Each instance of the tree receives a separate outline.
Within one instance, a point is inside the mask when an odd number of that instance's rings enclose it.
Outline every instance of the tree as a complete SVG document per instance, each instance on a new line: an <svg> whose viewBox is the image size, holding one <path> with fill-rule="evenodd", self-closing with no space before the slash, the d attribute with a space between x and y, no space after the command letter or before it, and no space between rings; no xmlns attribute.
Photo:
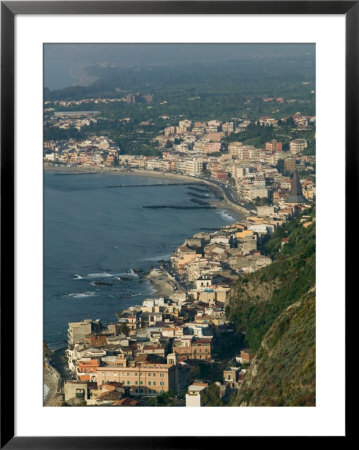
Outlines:
<svg viewBox="0 0 359 450"><path fill-rule="evenodd" d="M155 397L152 397L147 400L147 406L179 406L178 402L177 401L175 393L173 391L169 390L169 391L161 393L161 394Z"/></svg>
<svg viewBox="0 0 359 450"><path fill-rule="evenodd" d="M284 170L284 159L279 159L277 163L276 167L279 173L281 173L283 176Z"/></svg>
<svg viewBox="0 0 359 450"><path fill-rule="evenodd" d="M129 335L129 331L130 331L128 326L126 322L121 322L120 325L119 329L120 333L125 334L123 335L127 336Z"/></svg>
<svg viewBox="0 0 359 450"><path fill-rule="evenodd" d="M285 126L290 129L296 127L296 125L292 117L289 117L285 122Z"/></svg>
<svg viewBox="0 0 359 450"><path fill-rule="evenodd" d="M224 406L223 400L220 397L220 390L219 386L214 383L214 384L210 385L204 392L201 398L201 403L202 401L203 406Z"/></svg>

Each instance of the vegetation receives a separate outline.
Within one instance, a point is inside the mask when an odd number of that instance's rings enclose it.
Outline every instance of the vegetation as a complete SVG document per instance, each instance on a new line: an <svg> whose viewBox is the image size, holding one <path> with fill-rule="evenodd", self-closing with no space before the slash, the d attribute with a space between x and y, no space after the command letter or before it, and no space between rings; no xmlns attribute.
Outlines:
<svg viewBox="0 0 359 450"><path fill-rule="evenodd" d="M224 139L224 143L227 144L238 141L244 144L249 145L253 145L257 147L262 147L266 142L271 141L274 137L274 129L272 126L268 126L251 123L244 132L238 133L232 133L231 135Z"/></svg>
<svg viewBox="0 0 359 450"><path fill-rule="evenodd" d="M250 347L253 351L257 351L265 334L278 316L289 306L295 302L311 288L315 285L315 223L306 228L301 225L300 217L277 229L263 246L265 253L273 259L273 263L254 273L239 278L236 284L232 289L226 311L227 317L233 322L237 331L245 333L246 345ZM315 212L313 208L304 214L314 217ZM282 246L282 238L288 238L289 241Z"/></svg>
<svg viewBox="0 0 359 450"><path fill-rule="evenodd" d="M170 390L171 391L164 392L159 395L155 397L148 398L146 404L148 406L183 406L184 404L184 393L181 394L181 393L176 396L174 392Z"/></svg>
<svg viewBox="0 0 359 450"><path fill-rule="evenodd" d="M128 326L125 322L121 322L119 327L119 331L120 333L126 335L124 336L128 336L130 331L129 327Z"/></svg>
<svg viewBox="0 0 359 450"><path fill-rule="evenodd" d="M88 74L97 80L87 86L73 86L54 91L44 88L44 100L75 100L87 98L112 97L125 97L129 94L150 93L154 95L152 103L135 103L117 102L106 104L86 104L86 109L95 109L100 111L103 117L113 120L130 116L137 123L152 118L156 126L167 126L160 116L165 115L170 117L172 122L187 117L197 120L210 120L216 118L223 120L232 120L239 117L253 120L262 115L269 115L276 118L286 117L300 110L303 114L315 115L315 97L312 93L315 82L315 56L313 52L299 52L294 59L288 52L279 53L274 49L275 56L266 52L259 58L253 54L253 49L249 49L244 56L242 47L240 59L237 50L233 49L221 62L199 58L195 61L146 65L145 62L137 67L115 67L95 65L87 67ZM275 98L279 96L291 102L264 102L263 98L269 96ZM75 110L83 109L83 105L74 105L65 109ZM246 139L255 138L260 135L247 135ZM271 133L263 130L262 140L265 133ZM288 130L292 127L288 122ZM292 60L288 65L289 56Z"/></svg>
<svg viewBox="0 0 359 450"><path fill-rule="evenodd" d="M63 129L55 127L48 126L44 126L44 141L51 140L68 140L74 138L72 139L80 140L84 138L85 134L77 129L75 128Z"/></svg>
<svg viewBox="0 0 359 450"><path fill-rule="evenodd" d="M43 354L44 358L46 358L50 359L53 355L54 351L50 349L46 341L43 341Z"/></svg>
<svg viewBox="0 0 359 450"><path fill-rule="evenodd" d="M229 403L234 406L242 405L259 406L315 406L315 207L313 206L298 217L279 228L262 246L262 250L274 260L272 264L252 274L240 277L230 295L230 299L226 309L227 315L234 324L237 330L244 333L246 343L256 354L246 374L237 396ZM306 228L301 221L302 215L309 215L313 223Z"/></svg>
<svg viewBox="0 0 359 450"><path fill-rule="evenodd" d="M220 397L220 388L214 383L210 385L209 385L207 389L206 388L202 394L201 392L201 405L204 406L224 406L224 402L223 401Z"/></svg>
<svg viewBox="0 0 359 450"><path fill-rule="evenodd" d="M245 377L237 396L232 400L231 405L236 406L240 405L245 406L315 406L316 399L315 392L315 352L315 291L310 291L297 302L285 310L272 325L263 340L262 344Z"/></svg>

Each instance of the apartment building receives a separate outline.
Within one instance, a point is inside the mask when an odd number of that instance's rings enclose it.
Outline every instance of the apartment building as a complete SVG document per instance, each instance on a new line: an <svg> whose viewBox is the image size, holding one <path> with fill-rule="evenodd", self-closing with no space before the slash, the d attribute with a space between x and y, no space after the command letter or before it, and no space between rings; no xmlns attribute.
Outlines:
<svg viewBox="0 0 359 450"><path fill-rule="evenodd" d="M293 154L297 154L301 152L306 148L307 148L307 141L304 139L296 139L290 142L290 152Z"/></svg>
<svg viewBox="0 0 359 450"><path fill-rule="evenodd" d="M101 324L99 320L86 319L80 322L69 322L68 334L69 344L74 344L84 340L86 336L94 332L98 332L101 328Z"/></svg>
<svg viewBox="0 0 359 450"><path fill-rule="evenodd" d="M119 355L118 364L102 366L97 369L97 385L100 386L109 382L120 382L123 386L128 388L133 395L158 394L171 390L177 393L184 389L188 384L188 366L177 364L177 355L171 354L167 356L167 363L156 363L148 362L145 354L143 358L139 357L135 360L129 360L123 355Z"/></svg>

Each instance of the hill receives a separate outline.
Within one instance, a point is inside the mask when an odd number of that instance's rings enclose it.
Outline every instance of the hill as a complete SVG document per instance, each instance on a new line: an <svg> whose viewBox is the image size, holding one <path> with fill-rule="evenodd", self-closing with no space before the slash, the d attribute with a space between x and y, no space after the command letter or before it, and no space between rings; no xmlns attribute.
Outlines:
<svg viewBox="0 0 359 450"><path fill-rule="evenodd" d="M241 387L232 405L262 405L315 405L315 207L312 207L279 229L263 245L263 249L273 260L272 264L252 274L241 276L231 290L225 313L237 330L245 335L245 344L256 354L245 376Z"/></svg>
<svg viewBox="0 0 359 450"><path fill-rule="evenodd" d="M246 343L254 352L258 349L265 334L278 316L289 306L297 301L315 285L315 208L311 207L302 214L282 227L278 228L263 246L264 252L272 258L273 263L252 274L240 276L231 290L226 308L226 316L234 324L237 331L245 333ZM311 226L304 227L302 221L302 215L310 216ZM286 244L281 240L286 238Z"/></svg>
<svg viewBox="0 0 359 450"><path fill-rule="evenodd" d="M275 321L266 334L259 349L246 374L240 389L231 405L236 406L315 406L315 294L313 290L306 294L297 302L287 308Z"/></svg>

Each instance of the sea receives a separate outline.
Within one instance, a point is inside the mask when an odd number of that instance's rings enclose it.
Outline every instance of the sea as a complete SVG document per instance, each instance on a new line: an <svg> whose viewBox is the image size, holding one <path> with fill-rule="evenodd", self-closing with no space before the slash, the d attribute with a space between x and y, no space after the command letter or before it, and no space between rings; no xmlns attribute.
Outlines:
<svg viewBox="0 0 359 450"><path fill-rule="evenodd" d="M229 211L217 209L143 208L147 206L159 206L194 207L193 192L190 185L176 184L173 180L101 173L81 174L46 171L44 175L44 338L51 348L58 349L66 345L68 322L86 319L100 319L104 325L116 322L116 312L141 302L155 293L144 275L153 267L157 267L165 260L169 260L172 252L187 238L200 231L215 229L234 222L236 218ZM208 190L206 200L215 199Z"/></svg>

